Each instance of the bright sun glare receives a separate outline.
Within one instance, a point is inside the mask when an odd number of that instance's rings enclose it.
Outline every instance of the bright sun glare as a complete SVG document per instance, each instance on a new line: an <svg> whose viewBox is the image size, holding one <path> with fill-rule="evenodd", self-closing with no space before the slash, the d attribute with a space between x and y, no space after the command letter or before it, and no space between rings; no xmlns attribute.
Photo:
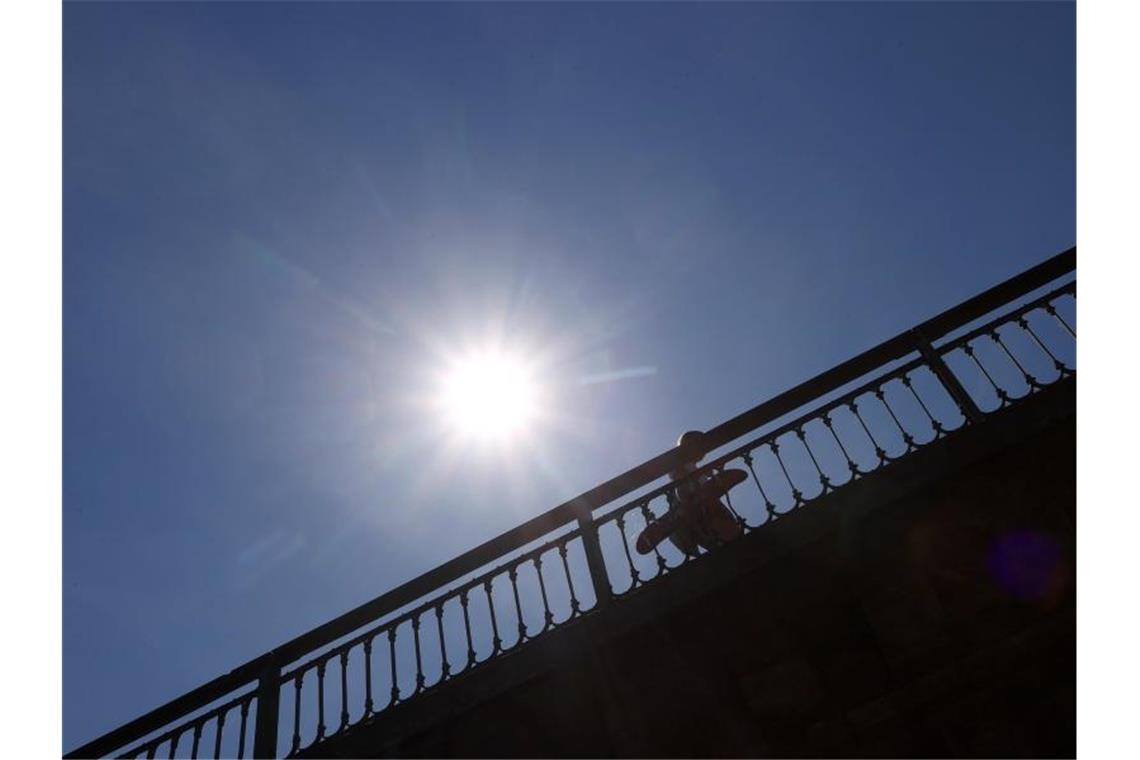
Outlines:
<svg viewBox="0 0 1140 760"><path fill-rule="evenodd" d="M534 377L527 365L516 357L501 352L489 351L469 355L453 364L444 379L441 401L446 420L461 434L486 441L504 442L524 431L537 412L537 395Z"/></svg>

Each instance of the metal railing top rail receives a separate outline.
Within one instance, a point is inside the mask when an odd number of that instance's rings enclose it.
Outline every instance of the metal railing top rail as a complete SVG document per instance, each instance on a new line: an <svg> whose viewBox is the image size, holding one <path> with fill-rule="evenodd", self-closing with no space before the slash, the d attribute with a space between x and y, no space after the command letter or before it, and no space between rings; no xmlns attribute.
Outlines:
<svg viewBox="0 0 1140 760"><path fill-rule="evenodd" d="M143 737L304 656L477 571L507 553L524 546L573 521L590 521L593 511L658 480L681 464L682 450L674 447L349 611L265 653L68 753L65 757L100 757ZM1076 270L1076 247L1072 247L901 333L705 432L702 444L705 452L713 451L823 395L836 391L883 365L899 359L1006 304Z"/></svg>

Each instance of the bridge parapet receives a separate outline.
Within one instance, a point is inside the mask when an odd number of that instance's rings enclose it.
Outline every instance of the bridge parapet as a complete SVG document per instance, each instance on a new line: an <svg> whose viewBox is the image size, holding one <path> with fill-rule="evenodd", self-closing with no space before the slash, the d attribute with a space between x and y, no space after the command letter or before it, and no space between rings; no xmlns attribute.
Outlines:
<svg viewBox="0 0 1140 760"><path fill-rule="evenodd" d="M700 452L713 458L686 478L672 483L667 477L690 453L672 449L397 588L70 752L67 757L105 756L147 757L179 755L226 757L295 755L482 667L488 663L636 594L647 586L719 551L703 549L688 554L665 542L644 555L631 550L633 539L647 526L661 519L691 481L734 469L747 473L747 483L724 498L743 534L756 532L941 440L957 434L1075 375L1075 248L1062 253L706 432Z"/></svg>

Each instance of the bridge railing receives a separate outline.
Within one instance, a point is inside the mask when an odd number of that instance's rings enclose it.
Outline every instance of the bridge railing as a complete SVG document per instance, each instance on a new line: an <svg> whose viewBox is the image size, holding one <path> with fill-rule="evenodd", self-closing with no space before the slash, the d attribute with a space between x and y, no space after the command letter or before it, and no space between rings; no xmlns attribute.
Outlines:
<svg viewBox="0 0 1140 760"><path fill-rule="evenodd" d="M537 638L614 602L706 553L704 548L685 553L667 540L643 555L633 545L638 532L664 516L686 481L670 482L665 477L688 456L674 448L509 531L67 754L67 758L116 755L122 757L276 757L279 751L291 755L425 693ZM1068 250L811 379L706 432L702 448L715 457L689 477L704 477L732 468L746 473L748 486L731 491L724 501L743 532L753 531L817 499L1075 373L1075 248Z"/></svg>
<svg viewBox="0 0 1140 760"><path fill-rule="evenodd" d="M746 481L721 499L744 535L768 524L953 433L1075 374L1075 332L1063 315L1065 302L1075 298L1075 280L1064 284L935 347L917 334L915 351L901 363L767 430L705 464L690 477L723 476L727 470L737 470ZM635 537L669 511L682 484L666 484L594 518L604 546L617 545L621 551L606 551L607 577L614 586L613 596L618 599L706 553L704 548L688 553L666 541L644 555L633 549ZM964 359L977 374L951 369L947 360Z"/></svg>

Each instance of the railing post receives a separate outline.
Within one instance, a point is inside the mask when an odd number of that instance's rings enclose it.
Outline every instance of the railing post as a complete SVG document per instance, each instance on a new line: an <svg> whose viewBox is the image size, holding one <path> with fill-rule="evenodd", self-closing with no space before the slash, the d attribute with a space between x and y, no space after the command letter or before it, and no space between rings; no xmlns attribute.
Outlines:
<svg viewBox="0 0 1140 760"><path fill-rule="evenodd" d="M253 756L259 760L270 760L277 757L277 746L279 711L279 703L281 668L272 655L260 674L257 692L257 708Z"/></svg>
<svg viewBox="0 0 1140 760"><path fill-rule="evenodd" d="M590 511L583 508L578 508L578 522L583 542L589 571L598 607L608 604L612 597L612 591L600 546L597 529Z"/></svg>
<svg viewBox="0 0 1140 760"><path fill-rule="evenodd" d="M942 358L941 354L934 349L930 341L919 330L913 330L916 348L930 368L949 393L967 420L971 424L980 422L984 416L980 409Z"/></svg>

